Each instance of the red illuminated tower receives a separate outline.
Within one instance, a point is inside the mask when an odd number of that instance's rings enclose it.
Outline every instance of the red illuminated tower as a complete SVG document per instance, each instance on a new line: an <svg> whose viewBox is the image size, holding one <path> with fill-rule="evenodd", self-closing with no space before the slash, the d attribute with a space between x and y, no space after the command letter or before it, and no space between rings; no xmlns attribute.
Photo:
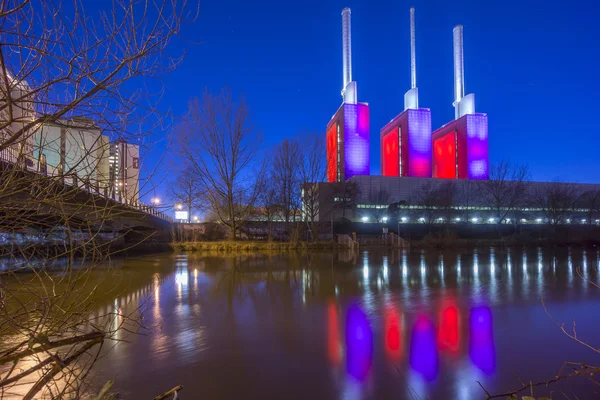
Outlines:
<svg viewBox="0 0 600 400"><path fill-rule="evenodd" d="M433 150L433 177L438 178L463 179L472 179L485 180L489 178L488 139L488 121L487 114L475 113L474 94L464 95L464 65L463 42L463 27L459 25L453 29L454 55L454 77L455 99L453 104L455 108L455 120L445 125L434 132L432 136Z"/></svg>
<svg viewBox="0 0 600 400"><path fill-rule="evenodd" d="M410 8L411 55L411 89L404 95L405 110L386 125L380 132L381 175L388 176L432 177L431 133L431 110L418 107L418 89L416 85L416 48L414 8Z"/></svg>

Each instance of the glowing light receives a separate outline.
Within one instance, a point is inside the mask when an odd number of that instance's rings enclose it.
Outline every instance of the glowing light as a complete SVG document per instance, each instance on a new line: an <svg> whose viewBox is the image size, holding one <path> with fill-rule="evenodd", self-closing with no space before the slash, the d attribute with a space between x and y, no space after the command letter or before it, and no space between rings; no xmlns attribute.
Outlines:
<svg viewBox="0 0 600 400"><path fill-rule="evenodd" d="M416 177L432 177L432 145L431 136L432 132L431 123L431 111L428 109L411 109L407 111L408 115L408 137L406 141L408 148L408 158L407 162L408 170L405 176Z"/></svg>
<svg viewBox="0 0 600 400"><path fill-rule="evenodd" d="M370 175L370 123L369 106L365 104L350 104L346 103L343 105L344 111L344 137L343 141L344 151L344 181L355 175Z"/></svg>
<svg viewBox="0 0 600 400"><path fill-rule="evenodd" d="M541 223L543 221L541 220L543 219L540 218L536 219L537 224L538 223Z"/></svg>
<svg viewBox="0 0 600 400"><path fill-rule="evenodd" d="M382 155L383 159L382 167L383 166L382 176L400 176L400 163L399 159L400 155L399 142L399 131L397 127L395 127L384 136L382 141L383 151Z"/></svg>
<svg viewBox="0 0 600 400"><path fill-rule="evenodd" d="M329 182L333 182L337 181L337 167L338 163L337 156L337 131L338 127L337 122L334 122L329 128L326 135L327 153L327 174Z"/></svg>
<svg viewBox="0 0 600 400"><path fill-rule="evenodd" d="M448 351L452 353L458 353L459 349L459 340L460 336L459 325L459 313L458 309L455 305L451 304L444 309L441 314L438 335L438 347L440 351Z"/></svg>
<svg viewBox="0 0 600 400"><path fill-rule="evenodd" d="M435 328L431 320L426 315L420 315L417 319L413 327L412 331L410 347L410 365L413 370L420 374L428 381L432 381L436 379L439 366L438 352L436 346Z"/></svg>
<svg viewBox="0 0 600 400"><path fill-rule="evenodd" d="M406 217L402 217L401 220L401 222L406 223L408 220L408 218Z"/></svg>
<svg viewBox="0 0 600 400"><path fill-rule="evenodd" d="M457 162L456 157L457 153L456 142L456 131L452 131L434 140L433 145L433 177L438 178L445 178L449 179L453 178L457 178Z"/></svg>
<svg viewBox="0 0 600 400"><path fill-rule="evenodd" d="M152 204L157 205L161 204L160 203L160 199L157 197L153 197L151 200Z"/></svg>
<svg viewBox="0 0 600 400"><path fill-rule="evenodd" d="M476 367L489 376L494 373L496 368L495 359L495 350L493 332L493 317L491 308L483 306L473 308L470 313L470 335L469 352L471 360Z"/></svg>
<svg viewBox="0 0 600 400"><path fill-rule="evenodd" d="M496 222L495 218L489 218L488 221L490 223L495 223Z"/></svg>
<svg viewBox="0 0 600 400"><path fill-rule="evenodd" d="M329 359L332 365L337 366L341 362L340 345L339 331L338 324L338 315L336 307L334 302L330 300L328 307L328 351Z"/></svg>
<svg viewBox="0 0 600 400"><path fill-rule="evenodd" d="M194 215L193 220L197 222L198 220L199 222L199 217L197 216L195 216Z"/></svg>
<svg viewBox="0 0 600 400"><path fill-rule="evenodd" d="M181 204L176 204L175 206L177 210L181 210L183 209L183 205Z"/></svg>
<svg viewBox="0 0 600 400"><path fill-rule="evenodd" d="M388 221L388 217L383 217L383 219L382 219L384 223Z"/></svg>
<svg viewBox="0 0 600 400"><path fill-rule="evenodd" d="M399 360L402 356L401 329L400 321L396 309L391 305L386 307L385 316L385 338L386 350L389 357L395 360Z"/></svg>
<svg viewBox="0 0 600 400"><path fill-rule="evenodd" d="M461 220L461 218L455 218L456 223L457 222L460 222Z"/></svg>
<svg viewBox="0 0 600 400"><path fill-rule="evenodd" d="M479 218L472 218L472 220L470 220L474 223L478 223L479 222Z"/></svg>
<svg viewBox="0 0 600 400"><path fill-rule="evenodd" d="M370 219L369 218L365 216L366 217L362 217L362 222L366 222Z"/></svg>
<svg viewBox="0 0 600 400"><path fill-rule="evenodd" d="M354 305L349 308L347 313L345 337L346 341L346 365L348 374L360 381L364 381L367 377L371 369L373 352L373 336L371 328L365 314L358 306Z"/></svg>
<svg viewBox="0 0 600 400"><path fill-rule="evenodd" d="M422 218L419 218L420 223L421 222L425 222L425 218L424 217L420 217Z"/></svg>
<svg viewBox="0 0 600 400"><path fill-rule="evenodd" d="M468 170L468 179L488 180L489 176L488 155L488 117L484 114L470 114L465 116L466 120L466 146Z"/></svg>

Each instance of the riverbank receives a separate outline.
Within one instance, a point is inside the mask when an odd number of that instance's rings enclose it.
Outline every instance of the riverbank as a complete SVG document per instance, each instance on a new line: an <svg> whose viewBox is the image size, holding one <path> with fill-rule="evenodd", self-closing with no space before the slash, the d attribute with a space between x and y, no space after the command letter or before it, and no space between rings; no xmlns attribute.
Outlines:
<svg viewBox="0 0 600 400"><path fill-rule="evenodd" d="M528 235L514 235L506 237L494 239L486 238L479 239L475 238L459 238L451 236L441 236L441 237L429 235L420 240L411 240L410 244L412 248L416 248L429 249L433 248L446 249L459 249L479 247L559 247L573 246L594 247L600 245L600 240L580 239L570 239L554 237L555 238L534 238Z"/></svg>
<svg viewBox="0 0 600 400"><path fill-rule="evenodd" d="M171 248L177 252L244 252L263 251L267 252L274 251L293 251L316 250L331 250L344 249L346 248L331 241L315 242L286 242L264 241L219 241L217 242L175 242L171 244Z"/></svg>

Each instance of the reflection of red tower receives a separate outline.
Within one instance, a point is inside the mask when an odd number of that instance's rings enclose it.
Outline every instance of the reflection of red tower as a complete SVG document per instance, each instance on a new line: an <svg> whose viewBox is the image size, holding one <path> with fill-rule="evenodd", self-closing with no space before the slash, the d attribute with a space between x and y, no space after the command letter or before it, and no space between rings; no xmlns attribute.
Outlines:
<svg viewBox="0 0 600 400"><path fill-rule="evenodd" d="M454 353L458 353L460 344L459 315L458 307L452 303L442 310L440 317L438 335L438 347L440 351L448 351Z"/></svg>
<svg viewBox="0 0 600 400"><path fill-rule="evenodd" d="M341 360L339 336L338 313L334 302L330 300L328 307L328 353L330 362L334 366L338 366Z"/></svg>
<svg viewBox="0 0 600 400"><path fill-rule="evenodd" d="M389 357L394 360L399 360L402 356L401 322L394 306L386 306L385 315L385 341L386 351Z"/></svg>

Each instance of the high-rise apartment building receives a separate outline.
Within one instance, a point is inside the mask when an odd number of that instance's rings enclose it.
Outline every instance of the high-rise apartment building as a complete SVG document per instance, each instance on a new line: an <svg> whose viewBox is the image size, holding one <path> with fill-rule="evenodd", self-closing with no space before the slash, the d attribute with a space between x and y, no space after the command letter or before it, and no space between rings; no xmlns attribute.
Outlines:
<svg viewBox="0 0 600 400"><path fill-rule="evenodd" d="M110 150L110 145L108 136L102 134L101 129L95 125L91 119L77 117L70 120L62 120L52 124L44 124L38 128L35 135L34 156L38 163L38 171L51 176L64 176L66 180L81 187L87 186L102 191L109 186L109 167L108 158Z"/></svg>
<svg viewBox="0 0 600 400"><path fill-rule="evenodd" d="M139 146L127 143L124 139L120 139L111 144L109 160L110 168L109 174L111 195L114 194L115 199L118 199L129 204L134 204L138 203L139 197L139 170L140 166L139 155Z"/></svg>

